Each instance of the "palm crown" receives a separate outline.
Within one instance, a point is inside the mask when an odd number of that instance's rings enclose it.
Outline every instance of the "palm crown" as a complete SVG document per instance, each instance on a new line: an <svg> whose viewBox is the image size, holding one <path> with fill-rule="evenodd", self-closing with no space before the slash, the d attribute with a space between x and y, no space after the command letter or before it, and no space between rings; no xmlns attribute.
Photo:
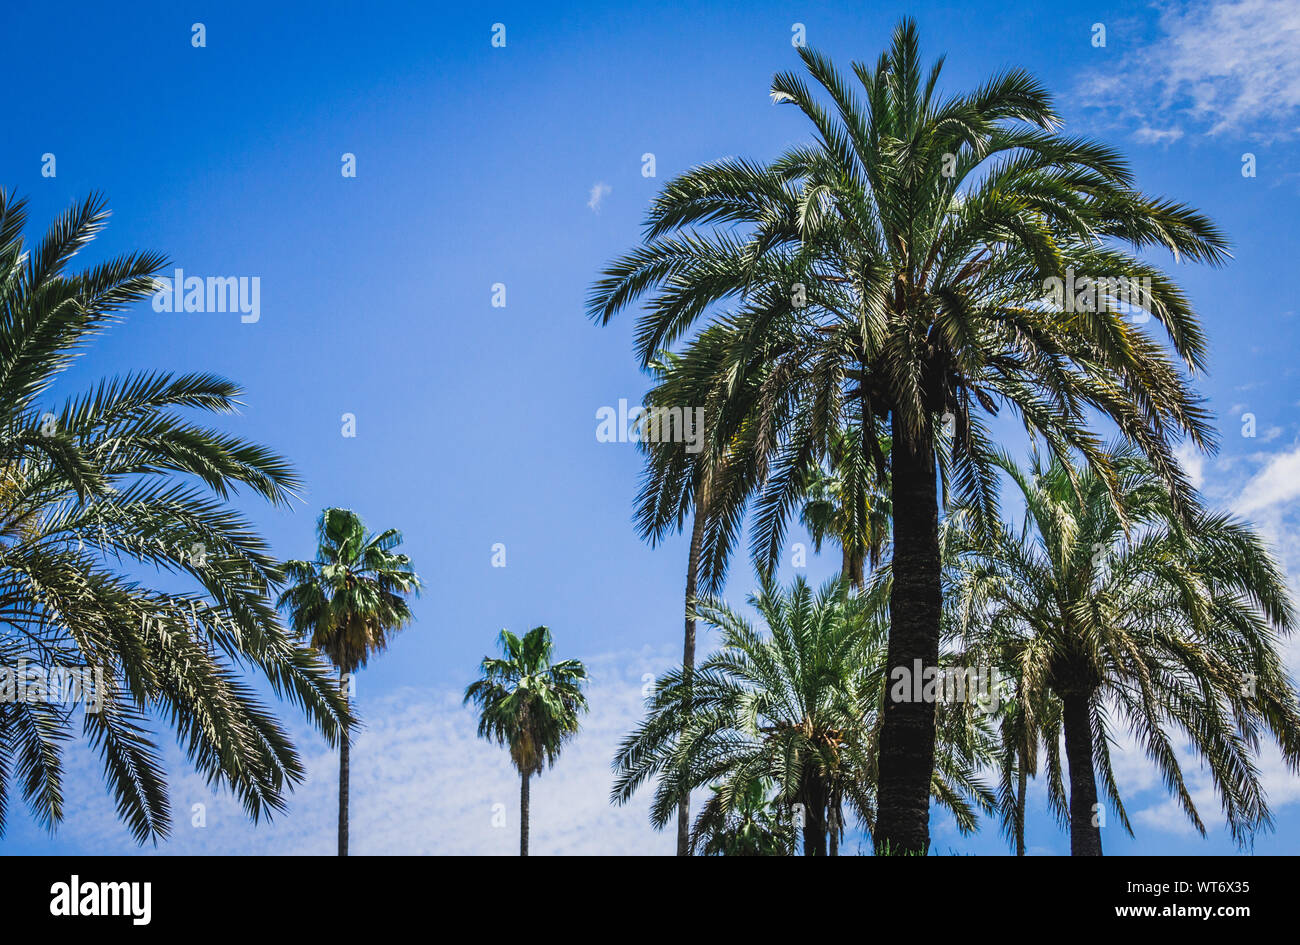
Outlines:
<svg viewBox="0 0 1300 945"><path fill-rule="evenodd" d="M283 793L305 773L288 736L233 667L255 665L276 692L293 698L331 741L350 720L319 659L283 630L268 597L281 576L265 544L249 523L225 505L231 493L243 487L277 505L287 503L298 480L285 460L262 447L199 424L184 412L233 413L239 388L215 375L130 374L50 407L43 403L64 367L128 305L149 295L164 258L150 252L121 256L77 273L68 263L103 227L109 214L96 196L62 214L34 249L24 244L25 206L0 190L0 625L0 664L11 667L24 660L50 668L86 665L104 672L101 710L86 713L82 731L98 751L120 814L138 841L163 838L169 830L170 810L163 766L151 727L160 718L174 728L192 764L212 782L229 786L253 819L283 808ZM0 798L15 778L36 819L52 830L63 818L63 751L73 726L71 713L44 701L0 701ZM190 589L166 591L145 575L183 575ZM0 802L0 830L8 807Z"/></svg>
<svg viewBox="0 0 1300 945"><path fill-rule="evenodd" d="M1027 508L1022 528L1001 527L993 543L971 541L958 558L949 606L967 646L999 662L1016 683L1017 726L1025 731L1012 741L1032 765L1034 741L1046 745L1049 800L1060 818L1070 820L1072 847L1100 853L1100 839L1092 817L1094 765L1105 795L1131 833L1112 767L1111 745L1120 724L1133 733L1195 827L1205 830L1176 749L1183 738L1209 768L1232 836L1242 842L1271 819L1252 754L1264 731L1274 736L1289 766L1300 764L1300 707L1276 649L1277 633L1289 634L1296 623L1283 574L1249 527L1223 514L1200 513L1186 526L1176 514L1168 490L1148 461L1122 447L1111 458L1125 499L1118 511L1098 475L1040 459L1026 471L1004 455L997 460L1018 488ZM1059 748L1064 733L1072 794L1067 801Z"/></svg>
<svg viewBox="0 0 1300 945"><path fill-rule="evenodd" d="M699 615L722 632L720 647L691 675L691 708L684 710L681 689L688 681L680 670L663 676L650 700L646 719L623 742L615 758L612 800L625 803L646 780L658 779L650 816L655 827L664 826L682 792L708 785L717 787L701 811L694 830L696 846L744 805L756 781L771 781L775 786L774 802L786 810L796 803L803 806L805 854L823 855L842 829L841 807L847 803L869 828L875 823L875 784L881 701L884 697L885 581L876 580L859 595L849 594L847 582L831 581L816 593L800 578L787 592L769 583L749 600L769 631L763 634L738 613L717 600L700 602ZM973 829L976 808L991 809L994 798L978 779L978 762L989 758L987 734L966 705L954 705L945 714L940 755L931 790L938 801L951 810L962 830Z"/></svg>
<svg viewBox="0 0 1300 945"><path fill-rule="evenodd" d="M478 736L508 747L515 769L525 777L541 773L545 767L554 764L564 743L578 731L579 715L588 709L582 689L587 677L585 668L579 660L565 660L552 663L553 645L549 629L543 626L530 631L521 639L504 628L499 635L502 657L485 657L481 664L481 677L467 688L464 701L476 705L480 711Z"/></svg>
<svg viewBox="0 0 1300 945"><path fill-rule="evenodd" d="M279 605L288 609L294 629L330 659L345 674L364 667L371 656L386 649L392 634L410 623L412 616L406 596L417 593L422 585L407 555L394 551L403 541L398 529L368 535L359 516L349 509L333 508L323 511L317 526L318 551L315 561L286 561L284 571L291 584L280 597Z"/></svg>

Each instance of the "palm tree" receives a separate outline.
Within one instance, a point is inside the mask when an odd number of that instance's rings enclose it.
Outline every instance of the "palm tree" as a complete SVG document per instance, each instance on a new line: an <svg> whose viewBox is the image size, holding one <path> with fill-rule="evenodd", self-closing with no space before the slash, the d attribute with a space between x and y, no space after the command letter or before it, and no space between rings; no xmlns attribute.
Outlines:
<svg viewBox="0 0 1300 945"><path fill-rule="evenodd" d="M1300 706L1277 649L1278 634L1289 634L1296 624L1283 573L1248 526L1226 515L1198 512L1189 525L1181 520L1162 479L1136 451L1120 448L1110 460L1124 499L1117 510L1108 484L1095 472L1040 458L1025 472L1003 453L997 461L1017 487L1027 509L1021 529L1000 528L991 542L972 541L961 558L953 595L964 611L961 625L968 646L1012 666L1023 719L1009 746L1026 756L1002 769L1033 770L1035 743L1045 744L1050 804L1069 825L1073 855L1102 855L1097 781L1125 829L1132 833L1112 770L1110 748L1120 724L1136 737L1195 827L1204 835L1205 828L1186 783L1174 746L1188 742L1210 772L1232 836L1241 843L1272 822L1253 757L1261 732L1272 733L1289 765L1300 763ZM1063 735L1068 768L1068 814L1058 746Z"/></svg>
<svg viewBox="0 0 1300 945"><path fill-rule="evenodd" d="M652 825L662 829L682 792L707 785L718 788L696 822L695 833L701 836L734 815L757 781L775 784L775 802L786 810L802 809L804 855L827 855L836 845L843 823L841 807L847 803L870 829L876 818L876 763L884 685L887 585L877 582L854 596L845 581L833 580L815 594L801 577L787 593L767 581L749 601L768 627L767 635L755 630L741 615L715 599L699 603L698 614L722 632L721 646L694 673L690 714L684 713L680 689L688 681L679 670L664 676L650 698L646 719L622 743L613 764L616 775L611 800L624 804L646 780L659 779L651 809ZM991 759L978 717L964 705L945 706L944 740L931 781L935 799L951 810L963 831L974 828L976 807L991 810L994 799L975 774L981 762Z"/></svg>
<svg viewBox="0 0 1300 945"><path fill-rule="evenodd" d="M317 523L317 554L314 561L292 560L283 566L290 585L281 595L277 605L288 610L293 629L314 648L324 653L338 671L338 690L345 702L348 698L349 678L375 655L386 650L393 634L411 623L412 616L406 597L418 594L422 585L407 556L395 551L403 540L400 532L392 528L378 534L368 534L358 514L348 509L330 508L323 511ZM338 856L348 856L350 740L346 731L340 739Z"/></svg>
<svg viewBox="0 0 1300 945"><path fill-rule="evenodd" d="M1205 366L1205 340L1189 302L1172 280L1137 255L1147 247L1164 246L1178 258L1217 264L1226 257L1226 243L1212 221L1180 204L1139 194L1122 157L1108 147L1058 133L1060 122L1046 89L1022 70L1006 71L967 94L938 95L939 64L923 69L915 24L905 19L875 66L854 63L855 86L814 50L797 50L819 93L792 71L774 77L772 98L796 106L813 125L816 141L794 147L769 164L731 158L698 167L669 183L651 207L643 244L609 266L590 292L589 315L603 323L648 296L636 333L636 352L644 364L705 319L723 320L742 341L725 377L730 388L744 387L747 366L759 360L756 451L737 474L756 487L753 553L761 571L770 574L811 463L824 456L835 432L857 423L866 446L888 437L895 563L888 666L938 666L942 610L936 449L949 442L953 486L991 529L998 518L987 417L1009 407L1058 456L1075 451L1119 499L1115 475L1090 424L1095 416L1110 421L1148 456L1183 514L1190 513L1190 486L1174 458L1170 438L1184 435L1200 449L1212 446L1212 431L1187 379ZM917 852L928 848L928 802L936 726L933 703L886 703L881 740L878 847ZM1044 300L1051 278L1090 289ZM724 480L714 489L737 498L745 493ZM1170 351L1147 325L1167 334Z"/></svg>
<svg viewBox="0 0 1300 945"><path fill-rule="evenodd" d="M578 659L552 662L553 644L549 628L540 625L527 633L522 640L504 628L498 637L503 658L485 657L481 664L481 677L467 688L463 702L472 702L480 709L478 736L509 748L512 763L520 775L520 856L529 855L530 779L557 761L563 743L579 731L579 715L588 709L582 688L588 678L585 667Z"/></svg>
<svg viewBox="0 0 1300 945"><path fill-rule="evenodd" d="M736 358L737 336L721 324L703 332L683 354L664 351L647 365L657 382L644 399L647 410L667 412L681 411L683 417L695 417L696 407L704 410L705 429L693 431L699 440L693 449L680 437L646 436L638 439L647 459L636 506L636 524L641 537L656 546L666 535L684 530L687 515L691 521L685 593L685 627L682 670L688 679L694 668L696 643L696 601L699 594L719 594L726 577L745 497L754 487L747 477L756 468L750 459L757 425L753 418L752 385L727 384L722 378L724 366ZM690 856L690 792L679 797L677 816L677 856ZM683 687L684 708L689 716L690 685ZM718 488L724 480L729 491Z"/></svg>
<svg viewBox="0 0 1300 945"><path fill-rule="evenodd" d="M712 786L712 798L701 813L692 836L692 852L707 856L767 856L786 855L793 851L795 837L791 821L771 799L773 786L770 781L759 779L753 781L728 804L723 803L721 786Z"/></svg>
<svg viewBox="0 0 1300 945"><path fill-rule="evenodd" d="M840 545L842 553L842 573L849 577L851 587L860 588L865 584L865 566L878 567L889 540L891 524L888 482L878 483L869 453L861 450L859 430L847 430L834 435L828 453L829 469L816 462L807 473L801 521L809 531L816 552L820 553L827 539L833 539ZM881 444L887 456L888 444Z"/></svg>
<svg viewBox="0 0 1300 945"><path fill-rule="evenodd" d="M280 574L262 538L226 501L240 488L284 506L299 482L286 460L257 445L203 425L193 413L233 414L240 391L230 382L208 374L139 373L100 382L95 389L56 404L47 399L60 374L129 305L150 295L165 258L153 253L126 254L78 272L67 264L107 223L104 200L93 196L62 214L35 248L24 245L25 204L0 190L0 626L0 666L40 668L61 678L83 666L92 674L82 732L98 752L120 816L139 843L168 836L171 816L165 772L152 727L157 720L173 728L192 765L211 783L229 787L254 821L283 809L285 792L305 776L287 732L254 695L237 667L254 666L278 695L289 695L331 743L351 722L322 662L283 630L270 601ZM0 700L0 798L6 798L15 779L34 818L50 831L64 820L64 751L73 734L74 710L52 700ZM0 833L9 807L0 802Z"/></svg>

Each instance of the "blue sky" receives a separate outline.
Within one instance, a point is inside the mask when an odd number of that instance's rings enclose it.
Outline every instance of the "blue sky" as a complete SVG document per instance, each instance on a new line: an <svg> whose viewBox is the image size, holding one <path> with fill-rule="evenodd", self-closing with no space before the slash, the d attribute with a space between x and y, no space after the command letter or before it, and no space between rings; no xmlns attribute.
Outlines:
<svg viewBox="0 0 1300 945"><path fill-rule="evenodd" d="M1219 221L1234 242L1234 261L1222 270L1176 267L1211 336L1212 372L1200 385L1221 420L1221 454L1190 463L1209 497L1256 520L1300 575L1294 517L1300 500L1293 250L1300 199L1300 14L1284 0L1213 1L1195 6L1039 3L1019 12L989 1L964 4L755 3L593 6L504 3L455 11L433 4L321 4L297 14L263 4L7 4L0 68L11 91L0 185L31 198L30 219L40 225L92 189L108 195L114 220L86 258L158 248L189 274L260 277L260 320L245 325L235 313L160 313L141 305L66 376L65 393L127 369L213 370L243 384L245 409L228 427L289 455L307 482L304 502L288 511L246 506L282 557L310 556L314 516L330 504L354 507L372 528L399 527L427 587L414 626L360 676L360 708L369 726L354 748L354 852L512 852L516 828L491 827L493 803L513 822L517 792L504 751L474 740L458 696L501 627L551 626L561 655L589 659L596 671L589 728L534 790L534 852L670 852L671 837L650 833L641 802L616 810L606 803L612 745L637 717L643 673L663 672L680 653L684 541L652 550L638 541L629 520L640 460L633 445L596 442L596 409L640 397L646 385L631 356L631 317L599 330L583 317L583 296L601 265L634 243L647 202L665 181L696 163L730 155L767 159L808 134L794 110L770 104L771 73L796 66L792 25L839 63L877 57L902 12L917 16L926 55L947 54L944 87L961 90L1008 66L1025 66L1055 91L1069 131L1097 136L1128 153L1142 189L1195 204ZM332 756L305 730L299 740L313 775L275 825L251 828L177 762L175 835L160 852L331 852L335 786ZM130 852L87 751L82 750L69 819L52 840L18 812L0 852ZM1234 849L1220 828L1205 841L1187 832L1144 762L1123 765L1139 837L1103 830L1108 853L1215 853ZM1257 852L1296 852L1300 780L1264 761L1279 826ZM936 845L963 852L1005 852L994 828L964 840L936 815ZM1068 852L1067 836L1041 811L1029 828L1035 852ZM753 584L748 562L737 560L727 594L739 602ZM209 807L208 827L193 828L182 813L198 802ZM815 580L836 567L835 553L808 567ZM206 48L191 46L193 23L205 24ZM492 568L492 545L505 544L506 568ZM343 154L356 155L356 178L341 176ZM491 46L493 23L505 24L506 47ZM506 285L506 307L491 306L494 283ZM45 153L55 154L57 177L40 174ZM356 416L356 437L341 435L345 413ZM655 154L656 177L641 175L645 153ZM1243 154L1255 155L1255 177L1242 176ZM1243 437L1243 414L1255 416L1256 436Z"/></svg>

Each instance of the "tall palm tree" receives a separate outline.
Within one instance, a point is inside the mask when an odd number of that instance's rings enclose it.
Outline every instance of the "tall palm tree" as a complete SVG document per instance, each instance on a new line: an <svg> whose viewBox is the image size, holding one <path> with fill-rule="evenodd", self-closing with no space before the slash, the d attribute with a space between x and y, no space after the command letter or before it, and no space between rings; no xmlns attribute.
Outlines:
<svg viewBox="0 0 1300 945"><path fill-rule="evenodd" d="M529 855L530 779L557 761L563 744L579 730L579 714L587 711L587 701L582 689L587 679L585 666L578 660L553 661L553 641L548 627L539 626L526 633L522 640L504 628L499 637L502 658L485 657L481 664L481 677L467 688L463 702L475 704L480 711L478 736L508 747L512 762L520 776L520 856Z"/></svg>
<svg viewBox="0 0 1300 945"><path fill-rule="evenodd" d="M330 508L323 511L317 523L317 554L314 561L294 560L286 562L283 569L291 585L281 594L277 605L288 610L293 629L314 648L324 653L338 671L338 689L343 699L348 699L349 678L374 656L386 650L393 634L411 623L412 617L407 598L418 593L422 585L407 556L396 551L403 539L399 531L392 528L378 534L368 534L358 514L348 509ZM346 731L340 739L338 856L348 856L350 756L350 740Z"/></svg>
<svg viewBox="0 0 1300 945"><path fill-rule="evenodd" d="M641 536L655 545L669 534L682 531L689 515L690 531L685 593L685 626L682 668L688 680L694 668L696 643L696 601L699 594L719 594L726 577L744 498L753 488L746 480L756 427L751 413L753 384L728 384L723 377L723 366L733 361L740 338L721 325L703 333L681 354L665 351L647 365L656 382L644 399L646 408L659 411L682 411L684 417L695 417L696 408L704 409L705 429L693 431L698 439L692 449L679 437L641 437L638 441L647 457L636 505L636 524ZM679 797L677 816L677 855L690 856L690 795L688 791ZM690 685L681 690L689 716ZM730 493L720 490L719 483L727 480Z"/></svg>
<svg viewBox="0 0 1300 945"><path fill-rule="evenodd" d="M0 190L0 626L0 666L38 668L61 675L86 666L93 675L81 731L98 752L120 816L138 843L167 837L171 821L166 775L152 729L158 721L174 729L192 765L212 783L229 787L254 821L284 808L284 792L303 779L304 769L286 731L252 692L238 667L254 666L278 695L288 695L332 743L351 721L322 661L283 630L270 601L280 574L261 536L226 501L243 488L278 506L287 504L298 481L287 461L260 446L205 426L193 413L233 414L240 391L233 383L208 374L138 373L100 382L93 390L52 403L52 390L64 368L129 305L150 295L165 260L152 252L120 256L81 271L70 271L69 262L105 225L108 215L103 199L93 196L59 217L35 247L24 244L25 204ZM15 780L35 820L52 831L64 820L64 752L74 733L75 712L57 701L0 700L0 799L9 798ZM0 800L0 833L10 808Z"/></svg>
<svg viewBox="0 0 1300 945"><path fill-rule="evenodd" d="M766 164L731 158L695 168L668 184L651 207L643 244L609 266L590 292L589 315L603 323L642 298L648 298L635 338L642 363L689 334L701 319L723 320L745 341L736 350L763 356L756 396L761 429L744 478L759 487L752 550L761 569L771 571L811 461L824 454L835 431L857 422L865 445L888 436L894 529L889 666L938 665L942 606L936 449L947 440L955 490L978 509L985 529L998 520L987 417L1009 407L1057 456L1076 451L1120 497L1101 442L1089 427L1094 416L1109 420L1148 456L1186 515L1191 488L1173 455L1170 437L1183 435L1201 449L1212 446L1212 430L1187 378L1205 366L1205 340L1188 300L1169 278L1138 255L1148 247L1167 247L1178 259L1220 263L1227 246L1213 222L1181 204L1137 193L1125 161L1111 148L1057 133L1061 122L1045 89L1023 70L1008 70L967 94L938 95L940 64L923 69L915 24L905 19L875 66L855 62L853 85L817 51L797 50L818 92L799 73L779 73L772 82L773 100L794 105L811 122L816 138ZM918 852L928 848L928 801L937 723L933 704L886 702L881 743L878 847ZM1044 299L1051 278L1076 283L1075 273L1098 279L1088 292ZM750 361L737 358L726 377L734 388ZM1137 297L1126 291L1130 279L1147 280ZM742 495L724 481L714 487L725 494Z"/></svg>
<svg viewBox="0 0 1300 945"><path fill-rule="evenodd" d="M802 809L804 855L827 855L843 827L841 804L848 804L870 830L876 819L876 760L885 683L885 584L872 584L860 594L850 594L847 581L833 580L815 594L801 577L786 592L768 582L749 600L768 628L766 635L752 627L744 617L716 599L699 603L699 615L722 632L721 647L703 662L692 678L692 704L686 716L680 690L687 680L679 670L662 677L649 701L646 719L622 743L613 764L616 775L611 800L624 804L646 780L659 779L651 809L652 824L660 829L671 815L680 793L708 785L717 788L698 818L694 832L701 835L729 817L759 780L774 783L776 802L786 810ZM963 831L974 828L976 808L992 810L994 799L975 774L980 764L992 758L979 718L964 704L945 706L942 744L931 786L936 799L951 810Z"/></svg>
<svg viewBox="0 0 1300 945"><path fill-rule="evenodd" d="M963 555L953 594L963 609L966 644L1015 666L1016 698L1030 720L1010 745L1028 757L1003 769L1033 770L1032 742L1045 744L1050 804L1069 825L1073 855L1102 855L1097 782L1125 829L1132 833L1112 770L1110 748L1120 724L1136 737L1195 827L1206 832L1174 749L1180 741L1189 744L1209 770L1232 836L1242 843L1272 820L1253 757L1262 733L1272 734L1289 765L1300 763L1300 707L1276 643L1296 625L1284 574L1249 527L1223 514L1197 513L1189 525L1181 520L1161 476L1131 449L1118 449L1109 465L1116 471L1124 502L1117 510L1106 482L1093 471L1039 458L1027 472L1003 453L997 462L1016 485L1027 509L1021 529L1000 528L991 542L973 541ZM1058 749L1063 734L1068 768L1068 813Z"/></svg>

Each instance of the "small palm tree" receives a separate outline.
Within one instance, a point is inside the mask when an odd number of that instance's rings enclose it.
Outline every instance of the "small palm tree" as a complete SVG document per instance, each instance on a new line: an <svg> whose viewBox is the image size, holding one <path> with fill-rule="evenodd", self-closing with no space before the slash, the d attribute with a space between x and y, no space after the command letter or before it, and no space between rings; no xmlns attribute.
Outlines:
<svg viewBox="0 0 1300 945"><path fill-rule="evenodd" d="M1300 707L1278 651L1278 636L1292 632L1296 620L1283 574L1250 527L1225 515L1199 512L1184 526L1158 473L1131 449L1116 449L1108 464L1118 472L1124 502L1117 510L1106 483L1095 472L1039 459L1025 472L1003 453L998 461L1025 499L1025 520L1020 530L1003 526L990 543L974 538L960 559L951 600L967 646L1010 670L1018 710L1004 733L1005 750L1018 756L1003 761L1004 792L1010 771L1024 775L1036 768L1036 743L1045 745L1050 805L1069 826L1073 855L1102 855L1097 782L1127 831L1132 832L1112 770L1110 748L1119 725L1133 732L1198 832L1206 831L1183 775L1175 745L1186 741L1209 769L1232 836L1242 844L1272 820L1253 757L1262 733L1271 733L1289 765L1300 764ZM1023 785L1019 792L1016 833L1023 844ZM1068 801L1058 748L1063 738L1068 769Z"/></svg>
<svg viewBox="0 0 1300 945"><path fill-rule="evenodd" d="M685 714L680 691L687 678L677 670L660 680L649 702L647 717L622 743L612 765L617 775L610 799L624 804L645 781L658 778L650 819L657 830L667 822L681 793L707 785L718 787L694 828L698 834L731 817L758 780L773 782L777 804L786 810L802 809L804 855L826 855L834 850L843 827L842 806L847 803L870 830L874 826L880 710L884 697L887 581L872 581L862 593L850 595L847 581L833 580L815 594L801 578L786 592L767 581L749 601L768 627L767 635L755 630L744 617L717 600L701 602L699 615L722 632L721 646L693 674L691 710ZM992 758L979 720L966 704L945 706L931 788L936 801L951 810L963 832L974 828L976 807L991 811L995 799L977 778L979 766Z"/></svg>
<svg viewBox="0 0 1300 945"><path fill-rule="evenodd" d="M277 605L288 610L294 630L327 656L338 670L338 689L343 698L347 699L349 677L367 664L370 657L386 650L392 634L409 624L413 618L406 597L418 594L422 585L407 556L395 551L403 539L396 529L368 535L359 515L349 509L331 508L322 512L317 525L318 550L315 561L292 560L283 566L291 585L282 594ZM350 760L349 736L345 731L340 740L338 856L348 855L348 831Z"/></svg>
<svg viewBox="0 0 1300 945"><path fill-rule="evenodd" d="M769 856L788 855L793 851L795 836L792 820L772 798L773 786L769 780L756 779L729 803L725 803L723 787L712 786L712 796L701 812L692 836L692 853L707 856Z"/></svg>
<svg viewBox="0 0 1300 945"><path fill-rule="evenodd" d="M279 695L289 695L331 743L350 721L323 661L283 630L270 601L281 574L257 530L229 505L230 494L244 488L276 505L287 505L299 480L283 457L211 427L195 416L235 413L240 392L233 383L208 374L139 373L100 382L95 389L53 405L46 400L62 371L128 306L151 295L165 258L151 252L120 256L78 272L68 263L106 224L104 200L94 196L63 214L34 248L24 243L25 204L0 190L0 627L0 667L35 666L60 675L86 666L92 680L82 731L98 752L120 817L139 843L167 837L171 820L166 775L153 727L170 726L208 783L229 787L253 821L283 809L285 792L304 777L303 765L281 723L255 697L237 667L254 667ZM0 699L0 834L16 784L36 820L52 831L64 820L64 753L79 719L55 701Z"/></svg>
<svg viewBox="0 0 1300 945"><path fill-rule="evenodd" d="M527 633L522 640L504 628L499 635L502 658L485 657L481 664L481 677L466 688L464 703L473 703L480 709L478 736L508 747L512 763L520 775L520 856L529 855L530 779L557 761L562 745L579 730L579 714L588 711L582 688L587 679L585 666L577 659L552 663L553 645L549 628L540 625Z"/></svg>

